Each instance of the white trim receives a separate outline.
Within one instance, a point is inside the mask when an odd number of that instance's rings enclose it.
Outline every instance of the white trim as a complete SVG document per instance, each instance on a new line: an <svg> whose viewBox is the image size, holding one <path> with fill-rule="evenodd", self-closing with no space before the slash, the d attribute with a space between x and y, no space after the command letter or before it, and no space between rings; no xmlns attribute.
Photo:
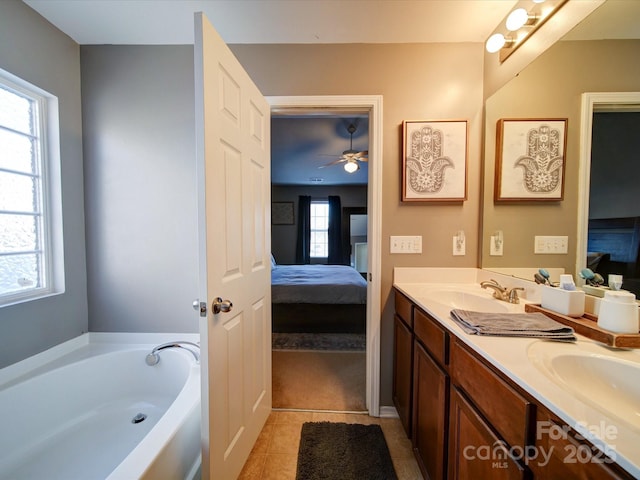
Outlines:
<svg viewBox="0 0 640 480"><path fill-rule="evenodd" d="M578 274L586 266L589 208L591 156L592 124L593 112L606 107L608 111L615 111L615 107L619 106L636 104L640 105L640 92L587 92L581 95L580 145L578 194L576 260L576 278L580 278Z"/></svg>
<svg viewBox="0 0 640 480"><path fill-rule="evenodd" d="M399 414L394 406L381 406L380 409L380 415L378 415L382 418L399 418Z"/></svg>
<svg viewBox="0 0 640 480"><path fill-rule="evenodd" d="M60 154L58 98L44 90L0 68L0 80L2 84L34 101L37 106L37 135L31 137L38 141L37 155L39 194L42 243L40 247L43 256L37 272L45 278L43 286L0 295L0 308L65 293L64 241L63 234L62 203L61 160Z"/></svg>
<svg viewBox="0 0 640 480"><path fill-rule="evenodd" d="M319 109L327 110L369 112L369 127L368 206L368 259L370 283L367 293L367 356L366 379L366 404L370 415L376 417L380 416L380 356L381 258L381 209L382 187L382 123L383 113L382 109L383 99L380 95L356 95L352 96L275 96L266 98L271 106L273 112L277 110L288 110L304 113Z"/></svg>

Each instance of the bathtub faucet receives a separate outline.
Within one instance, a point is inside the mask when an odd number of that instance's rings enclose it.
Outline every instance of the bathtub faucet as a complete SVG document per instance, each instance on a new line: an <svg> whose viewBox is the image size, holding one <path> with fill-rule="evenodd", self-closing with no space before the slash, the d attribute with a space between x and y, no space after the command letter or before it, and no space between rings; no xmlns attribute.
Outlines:
<svg viewBox="0 0 640 480"><path fill-rule="evenodd" d="M196 343L185 341L173 341L175 342L170 342L156 346L146 357L146 363L151 366L156 365L160 360L159 351L168 348L183 348L191 353L194 357L197 362L199 362L199 354L189 348L186 348L182 345L188 345L196 348L200 351L200 346Z"/></svg>

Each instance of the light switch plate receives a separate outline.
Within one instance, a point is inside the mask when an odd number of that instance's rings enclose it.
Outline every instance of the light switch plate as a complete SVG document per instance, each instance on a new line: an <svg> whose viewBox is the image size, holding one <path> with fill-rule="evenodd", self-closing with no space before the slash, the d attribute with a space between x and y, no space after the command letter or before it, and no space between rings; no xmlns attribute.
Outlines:
<svg viewBox="0 0 640 480"><path fill-rule="evenodd" d="M418 254L422 253L422 236L390 236L390 253L394 254Z"/></svg>
<svg viewBox="0 0 640 480"><path fill-rule="evenodd" d="M568 236L535 236L534 250L534 254L568 254Z"/></svg>

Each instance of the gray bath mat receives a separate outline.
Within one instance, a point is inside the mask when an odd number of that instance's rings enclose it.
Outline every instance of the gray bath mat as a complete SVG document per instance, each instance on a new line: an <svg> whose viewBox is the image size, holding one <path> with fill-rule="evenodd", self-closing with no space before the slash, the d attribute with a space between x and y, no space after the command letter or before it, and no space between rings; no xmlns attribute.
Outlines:
<svg viewBox="0 0 640 480"><path fill-rule="evenodd" d="M346 480L397 480L388 448L382 430L379 425L370 425L324 422L303 423L298 458L296 480L331 480L335 479Z"/></svg>

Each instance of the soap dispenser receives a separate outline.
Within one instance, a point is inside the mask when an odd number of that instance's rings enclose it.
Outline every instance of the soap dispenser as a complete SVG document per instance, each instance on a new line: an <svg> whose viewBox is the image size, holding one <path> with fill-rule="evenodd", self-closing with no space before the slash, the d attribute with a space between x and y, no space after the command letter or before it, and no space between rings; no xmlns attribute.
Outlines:
<svg viewBox="0 0 640 480"><path fill-rule="evenodd" d="M625 291L611 291L606 291L603 298L600 303L598 319L597 324L603 329L618 333L627 333L636 334L640 331L638 305L635 300L635 294Z"/></svg>

